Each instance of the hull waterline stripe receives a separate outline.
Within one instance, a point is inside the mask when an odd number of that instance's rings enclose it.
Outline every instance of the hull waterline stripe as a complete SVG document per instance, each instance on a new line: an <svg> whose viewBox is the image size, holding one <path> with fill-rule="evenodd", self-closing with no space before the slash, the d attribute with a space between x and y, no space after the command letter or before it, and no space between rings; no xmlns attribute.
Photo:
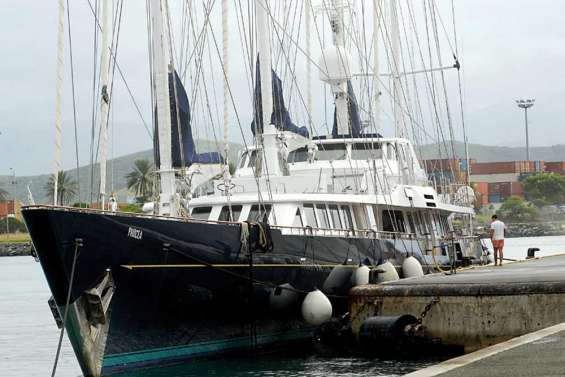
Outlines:
<svg viewBox="0 0 565 377"><path fill-rule="evenodd" d="M158 364L170 360L191 358L195 358L217 354L228 351L239 350L243 350L252 348L249 337L240 337L236 338L213 341L181 346L176 346L152 349L141 351L109 355L104 356L103 368L103 372L132 369L143 365ZM265 346L269 344L310 339L312 336L313 328L296 330L283 333L259 335L257 339L257 344L261 346Z"/></svg>

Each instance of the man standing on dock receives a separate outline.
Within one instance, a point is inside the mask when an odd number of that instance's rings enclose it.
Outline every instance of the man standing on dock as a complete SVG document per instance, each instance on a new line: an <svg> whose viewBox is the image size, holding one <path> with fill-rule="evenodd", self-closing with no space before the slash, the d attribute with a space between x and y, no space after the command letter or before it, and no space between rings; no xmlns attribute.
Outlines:
<svg viewBox="0 0 565 377"><path fill-rule="evenodd" d="M502 265L503 255L504 239L506 227L504 223L498 219L497 215L493 215L489 233L493 245L494 253L495 266Z"/></svg>

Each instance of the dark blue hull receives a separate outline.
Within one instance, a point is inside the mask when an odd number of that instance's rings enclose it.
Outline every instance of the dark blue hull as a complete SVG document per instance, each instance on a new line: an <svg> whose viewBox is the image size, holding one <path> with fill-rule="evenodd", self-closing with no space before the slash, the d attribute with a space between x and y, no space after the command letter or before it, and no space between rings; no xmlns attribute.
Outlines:
<svg viewBox="0 0 565 377"><path fill-rule="evenodd" d="M257 244L259 228L253 226L242 244L241 224L214 223L128 214L112 214L86 210L51 207L26 207L22 212L53 296L59 308L65 307L73 260L77 261L71 289L70 304L84 308L85 294L97 286L106 274L111 274L113 294L103 321L108 331L99 347L103 373L231 352L247 352L255 348L288 344L309 339L312 328L300 318L300 304L304 295L313 289L322 288L334 266L346 263L353 267L364 261L374 264L390 259L401 261L407 255L423 255L417 241L401 241L297 235L283 235L279 229L271 229L272 249L266 250ZM75 318L75 322L66 324L76 354L85 375L96 375L88 362L81 362L85 357L84 330L79 330L82 321ZM291 284L299 298L282 309L274 310L269 301L275 288L284 284ZM332 302L335 316L345 312L350 279L345 279L343 285L325 292ZM77 309L77 313L87 312L85 318L92 319L87 309Z"/></svg>

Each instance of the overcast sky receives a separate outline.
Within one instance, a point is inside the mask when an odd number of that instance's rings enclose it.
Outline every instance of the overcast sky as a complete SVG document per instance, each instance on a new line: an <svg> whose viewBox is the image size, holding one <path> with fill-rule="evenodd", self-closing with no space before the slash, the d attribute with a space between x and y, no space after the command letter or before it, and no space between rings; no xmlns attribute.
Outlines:
<svg viewBox="0 0 565 377"><path fill-rule="evenodd" d="M460 59L463 66L465 109L468 120L470 141L494 145L519 145L523 144L522 115L514 106L514 99L520 97L536 97L537 103L531 113L532 127L538 126L544 132L533 131L532 145L565 144L565 132L560 125L565 94L565 26L563 22L565 0L455 0L457 29L460 49ZM50 173L53 165L54 147L54 123L57 0L4 0L0 17L0 33L3 37L0 65L0 175L9 175L9 168L15 168L18 175ZM92 80L92 40L93 18L86 0L73 0L71 4L75 77L78 118L80 163L85 165L89 159ZM151 123L144 1L125 0L118 60L139 105L146 122ZM113 118L113 143L115 156L150 148L151 142L134 107L119 82L116 88L115 107L121 109ZM75 162L73 124L68 54L65 58L63 169L73 168ZM241 142L240 131L234 127L230 132L230 140ZM249 118L251 109L240 109L245 123ZM450 10L450 0L438 0L438 4ZM232 74L244 76L246 72L235 67ZM203 130L197 137L210 137L209 131ZM245 83L237 87L248 94ZM417 4L421 0L409 0Z"/></svg>

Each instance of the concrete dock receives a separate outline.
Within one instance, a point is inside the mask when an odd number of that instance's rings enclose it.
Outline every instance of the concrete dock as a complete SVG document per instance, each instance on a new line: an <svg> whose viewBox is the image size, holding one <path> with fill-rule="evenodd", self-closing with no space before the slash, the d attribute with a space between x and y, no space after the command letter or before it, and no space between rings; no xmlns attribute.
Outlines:
<svg viewBox="0 0 565 377"><path fill-rule="evenodd" d="M459 357L441 363L406 375L406 377L430 377L434 376L449 377L472 377L495 376L509 377L534 376L565 376L565 322L557 325L544 329Z"/></svg>
<svg viewBox="0 0 565 377"><path fill-rule="evenodd" d="M466 353L486 347L563 322L565 318L565 255L560 255L519 262L508 263L501 267L477 267L464 270L451 275L441 273L406 279L375 285L364 285L352 289L350 301L351 325L354 334L358 332L365 319L372 316L398 316L408 314L421 319L427 337L435 339L446 345L462 347Z"/></svg>

